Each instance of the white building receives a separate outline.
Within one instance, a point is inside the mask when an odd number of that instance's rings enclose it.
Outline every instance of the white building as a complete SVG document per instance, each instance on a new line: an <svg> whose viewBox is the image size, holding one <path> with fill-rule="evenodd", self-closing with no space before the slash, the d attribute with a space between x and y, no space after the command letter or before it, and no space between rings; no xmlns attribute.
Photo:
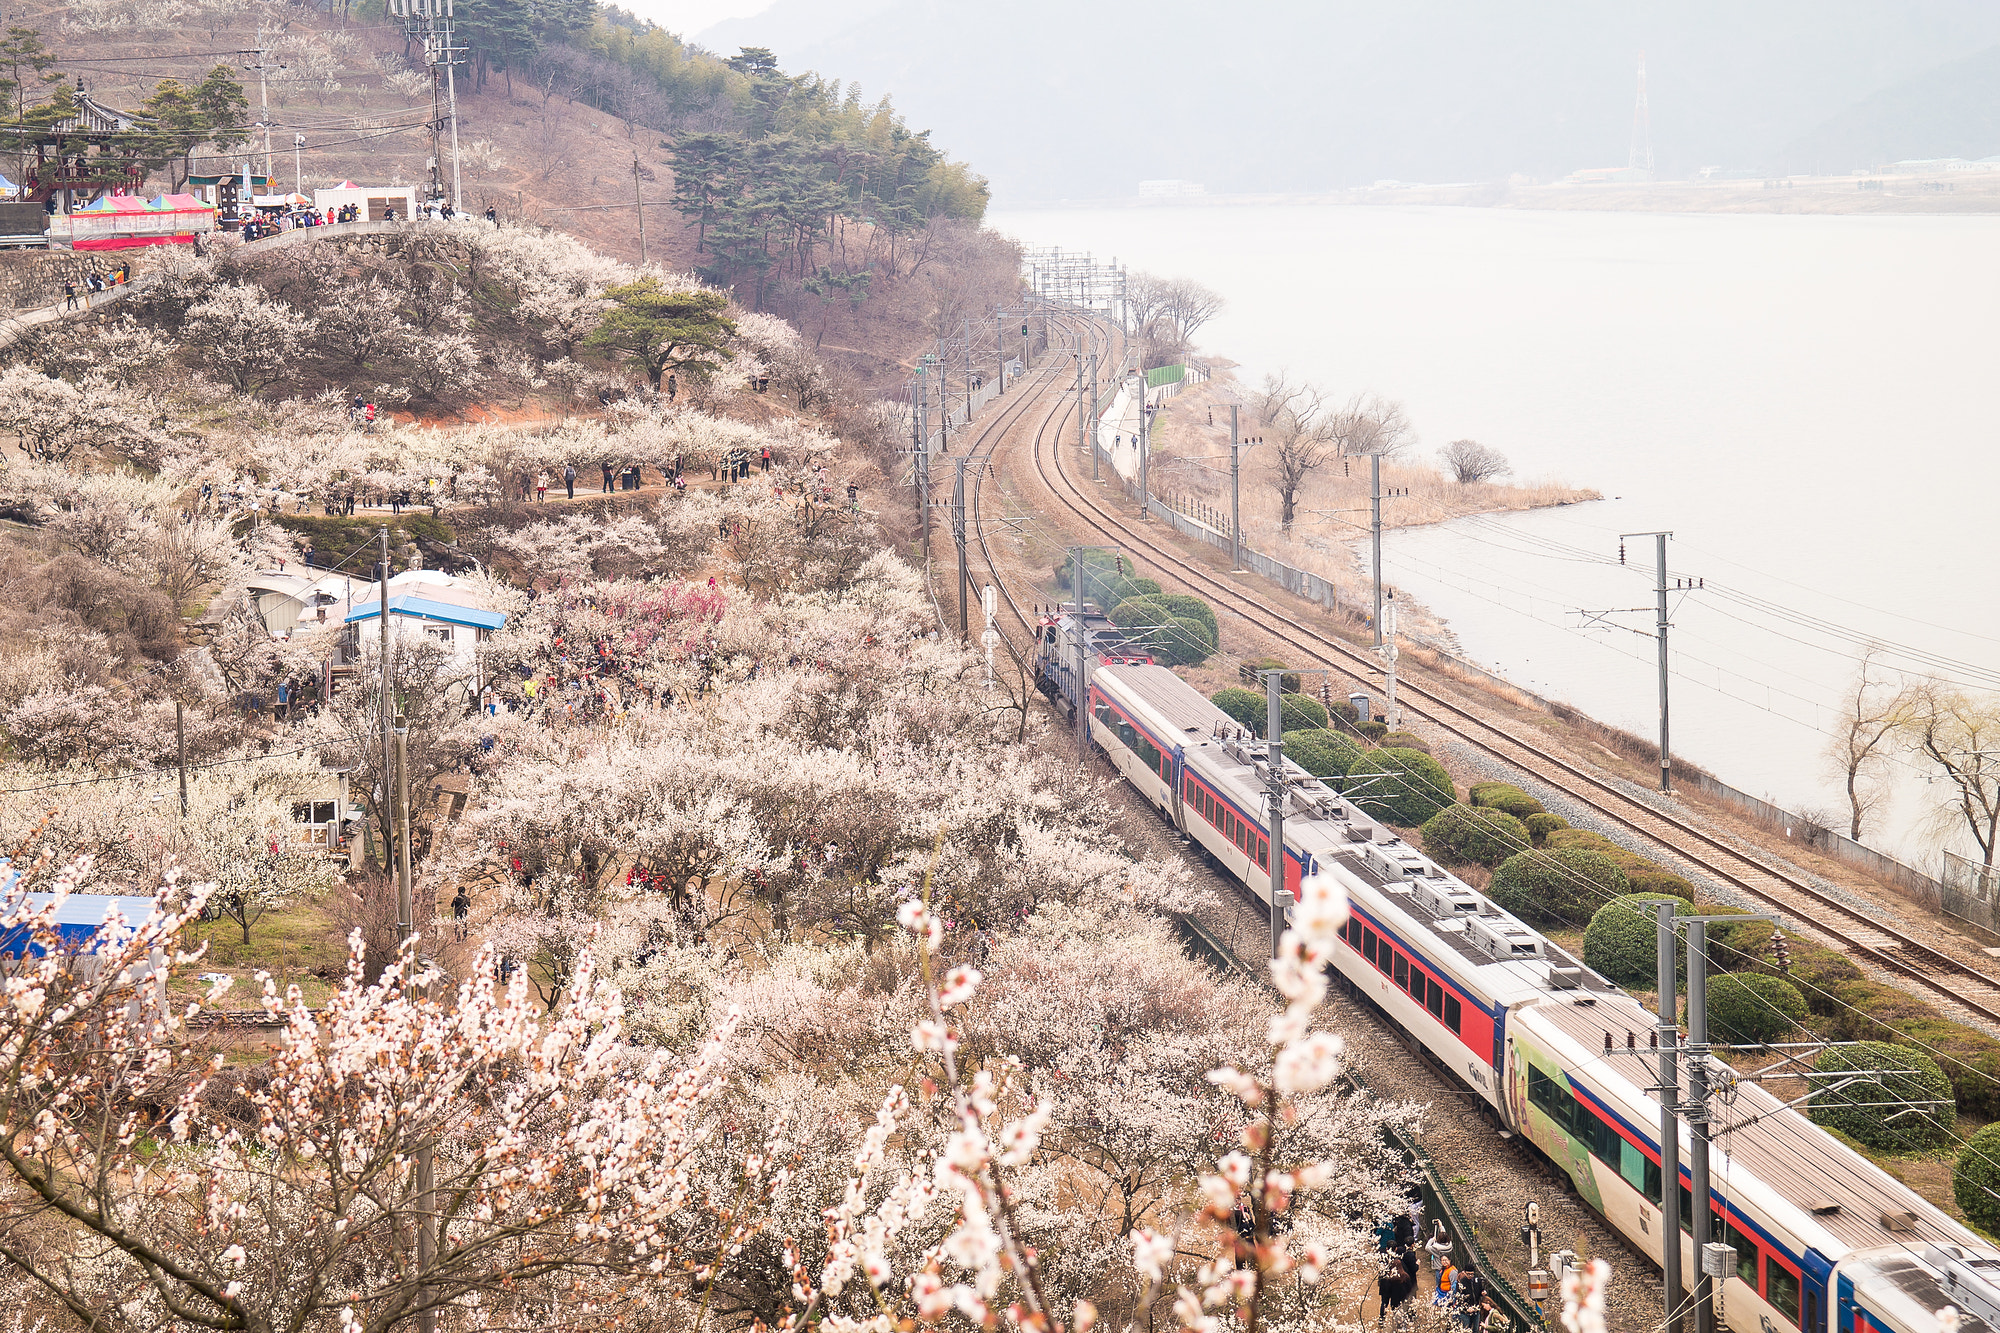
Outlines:
<svg viewBox="0 0 2000 1333"><path fill-rule="evenodd" d="M437 570L411 570L392 576L387 584L390 633L445 644L464 669L469 696L476 698L483 686L476 649L506 623L506 615L491 608L481 591L471 583ZM379 633L382 588L375 582L355 581L349 595L313 608L311 616L301 616L294 629L309 633L325 627L342 634L342 648L336 669L358 665L364 635L372 641ZM343 582L338 575L320 580L320 584Z"/></svg>

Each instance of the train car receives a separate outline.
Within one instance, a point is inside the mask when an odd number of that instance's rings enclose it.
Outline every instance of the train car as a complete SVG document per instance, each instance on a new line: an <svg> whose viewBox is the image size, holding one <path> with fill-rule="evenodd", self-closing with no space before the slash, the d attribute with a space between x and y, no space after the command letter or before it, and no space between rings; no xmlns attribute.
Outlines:
<svg viewBox="0 0 2000 1333"><path fill-rule="evenodd" d="M1346 890L1351 912L1332 964L1345 990L1367 999L1490 1108L1496 1122L1526 1139L1569 1178L1577 1192L1639 1251L1658 1263L1670 1235L1682 1250L1683 1274L1695 1275L1689 1141L1683 1125L1678 1219L1662 1219L1653 1015L1630 996L1286 759L1285 880L1295 890L1303 874L1331 875ZM1773 1096L1713 1062L1711 1177L1714 1239L1734 1250L1734 1271L1717 1285L1722 1320L1738 1333L1934 1333L1938 1308L1956 1304L1969 1331L2000 1333L2000 1251ZM1097 652L1087 683L1091 737L1129 782L1206 857L1269 902L1269 749L1169 670ZM1051 661L1063 661L1063 636L1078 628L1095 633L1087 618L1067 625L1052 618L1043 644Z"/></svg>
<svg viewBox="0 0 2000 1333"><path fill-rule="evenodd" d="M1085 602L1039 615L1036 623L1035 677L1038 690L1061 708L1072 723L1081 704L1088 676L1099 666L1123 664L1150 664L1151 656L1143 647L1130 643L1114 623L1095 605Z"/></svg>

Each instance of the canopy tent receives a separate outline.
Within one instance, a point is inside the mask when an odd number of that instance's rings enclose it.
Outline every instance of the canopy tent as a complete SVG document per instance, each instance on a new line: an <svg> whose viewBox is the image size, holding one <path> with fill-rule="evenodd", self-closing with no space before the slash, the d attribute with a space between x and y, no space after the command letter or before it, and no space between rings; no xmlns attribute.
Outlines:
<svg viewBox="0 0 2000 1333"><path fill-rule="evenodd" d="M57 242L67 239L74 250L118 249L149 245L190 242L194 233L214 229L216 209L193 195L164 193L149 201L133 195L107 195L69 213L50 216L50 237Z"/></svg>

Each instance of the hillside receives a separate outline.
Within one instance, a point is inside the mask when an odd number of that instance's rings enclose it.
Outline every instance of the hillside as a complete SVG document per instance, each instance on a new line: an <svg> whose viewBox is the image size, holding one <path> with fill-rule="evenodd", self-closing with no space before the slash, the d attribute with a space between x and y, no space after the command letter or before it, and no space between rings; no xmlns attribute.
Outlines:
<svg viewBox="0 0 2000 1333"><path fill-rule="evenodd" d="M624 263L641 259L638 199L644 203L646 259L737 291L744 306L797 321L840 367L885 390L901 382L904 363L933 340L939 305L996 304L1010 288L1016 261L1010 249L978 231L985 204L984 182L899 118L884 98L863 105L850 84L788 76L769 63L726 64L624 14L584 4L553 11L508 0L476 0L460 10L459 38L468 51L458 77L462 194L467 211L555 228ZM280 191L341 183L426 183L433 155L450 187L449 134L432 132L432 79L400 28L357 10L242 5L231 0L91 0L10 14L10 22L37 28L56 59L51 75L59 88L77 79L97 101L124 111L155 110L166 79L191 89L219 65L241 83L244 104L227 124L195 127L185 143L145 144L150 189L173 188L187 174L264 168L256 47L268 48L271 172ZM693 223L676 208L675 146L702 158L704 212Z"/></svg>

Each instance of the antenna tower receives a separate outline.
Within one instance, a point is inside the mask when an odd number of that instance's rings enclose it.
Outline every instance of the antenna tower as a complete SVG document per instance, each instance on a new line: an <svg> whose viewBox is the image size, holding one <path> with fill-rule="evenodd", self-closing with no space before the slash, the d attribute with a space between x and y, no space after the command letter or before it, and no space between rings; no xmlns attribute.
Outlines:
<svg viewBox="0 0 2000 1333"><path fill-rule="evenodd" d="M1654 158L1650 135L1650 124L1645 59L1642 51L1639 58L1637 77L1637 92L1628 165L1629 169L1651 173L1654 169Z"/></svg>
<svg viewBox="0 0 2000 1333"><path fill-rule="evenodd" d="M431 69L433 78L432 146L429 163L430 178L429 198L435 202L447 197L442 175L441 135L448 127L451 158L451 187L448 194L454 213L463 211L458 148L458 123L455 94L455 70L467 48L454 44L452 0L388 0L388 15L401 19L407 43L423 45L425 64Z"/></svg>

